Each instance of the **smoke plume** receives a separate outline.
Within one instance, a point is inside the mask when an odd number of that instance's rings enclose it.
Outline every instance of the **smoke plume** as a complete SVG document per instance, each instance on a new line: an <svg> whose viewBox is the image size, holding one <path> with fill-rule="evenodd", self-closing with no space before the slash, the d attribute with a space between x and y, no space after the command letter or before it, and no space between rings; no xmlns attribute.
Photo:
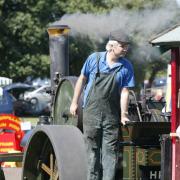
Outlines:
<svg viewBox="0 0 180 180"><path fill-rule="evenodd" d="M97 14L99 15L91 14L84 14L80 13L72 14L67 14L62 17L59 21L54 23L69 25L71 29L71 35L74 36L79 35L84 36L88 36L92 39L101 42L108 37L109 33L114 30L120 29L125 31L131 37L133 41L137 43L137 49L141 51L137 55L141 56L149 54L152 54L152 48L147 48L149 47L148 42L153 36L165 29L170 27L175 24L175 18L177 18L179 9L175 0L174 1L170 0L165 0L160 8L152 9L148 9L148 8L138 12L136 11L130 11L123 9L113 9L110 13L104 14ZM159 53L153 51L154 55Z"/></svg>

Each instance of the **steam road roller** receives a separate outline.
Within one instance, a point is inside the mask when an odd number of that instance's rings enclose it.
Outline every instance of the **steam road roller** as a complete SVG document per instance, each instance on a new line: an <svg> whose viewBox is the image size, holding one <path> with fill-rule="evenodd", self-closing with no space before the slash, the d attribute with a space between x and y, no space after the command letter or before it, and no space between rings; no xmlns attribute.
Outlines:
<svg viewBox="0 0 180 180"><path fill-rule="evenodd" d="M68 38L69 26L52 26L48 28L49 38L50 36L49 42L51 61L50 71L51 73L51 85L52 105L52 117L41 117L39 125L34 129L28 141L25 154L23 160L23 166L22 179L33 180L44 180L48 179L55 180L86 180L86 166L87 164L85 147L82 132L82 121L81 112L78 113L78 116L74 117L70 115L69 110L70 105L73 94L74 87L77 79L76 77L69 76L68 43Z"/></svg>
<svg viewBox="0 0 180 180"><path fill-rule="evenodd" d="M85 147L83 139L83 123L82 119L83 115L82 110L82 97L80 98L78 116L72 116L69 111L69 109L73 96L75 84L77 80L77 77L69 76L68 43L70 28L67 26L56 23L51 25L48 29L51 61L50 71L51 73L51 82L52 110L51 117L44 117L48 123L38 125L33 131L28 141L23 159L23 167L22 180L44 180L48 179L55 180L86 180L87 162ZM159 180L161 177L161 143L160 138L162 134L170 134L170 122L166 115L162 115L158 105L164 107L164 102L156 102L152 100L147 100L144 102L137 101L134 91L130 91L129 112L130 121L126 125L121 127L120 136L119 163L116 175L116 180L135 180L139 179L148 180Z"/></svg>

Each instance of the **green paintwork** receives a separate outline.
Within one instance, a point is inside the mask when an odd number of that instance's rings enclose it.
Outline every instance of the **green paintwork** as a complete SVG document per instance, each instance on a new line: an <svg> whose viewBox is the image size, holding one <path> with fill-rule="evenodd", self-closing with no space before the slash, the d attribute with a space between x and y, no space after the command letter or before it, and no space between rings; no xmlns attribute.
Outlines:
<svg viewBox="0 0 180 180"><path fill-rule="evenodd" d="M54 124L64 125L64 124L68 125L72 125L77 126L78 122L78 121L77 117L75 117L71 116L69 110L71 102L73 97L75 82L76 82L74 78L71 77L71 78L62 79L58 86L56 91L55 100L53 106L53 114ZM67 119L62 117L62 114L65 113L69 116L68 117Z"/></svg>
<svg viewBox="0 0 180 180"><path fill-rule="evenodd" d="M159 148L147 147L149 148L136 147L136 163L140 165L147 166L147 165L152 166L159 166L160 164L160 159L161 161L160 154L161 156L160 146Z"/></svg>
<svg viewBox="0 0 180 180"><path fill-rule="evenodd" d="M166 134L170 133L170 123L168 122L129 122L127 126L121 126L121 139L119 157L118 176L117 180L141 180L142 177L144 177L144 172L147 173L148 180L152 178L153 179L159 180L160 175L161 155L161 151L159 137L162 134Z"/></svg>
<svg viewBox="0 0 180 180"><path fill-rule="evenodd" d="M152 167L161 169L160 168L161 156L160 147L153 148L151 147L146 148L135 146L121 146L120 148L119 159L118 176L118 180L140 180L141 177L142 179L141 168L142 167L147 167L145 168Z"/></svg>
<svg viewBox="0 0 180 180"><path fill-rule="evenodd" d="M120 147L119 160L119 164L118 171L119 169L118 176L118 180L126 179L130 179L132 180L136 178L136 174L135 169L136 165L135 164L135 147L131 146L122 146Z"/></svg>

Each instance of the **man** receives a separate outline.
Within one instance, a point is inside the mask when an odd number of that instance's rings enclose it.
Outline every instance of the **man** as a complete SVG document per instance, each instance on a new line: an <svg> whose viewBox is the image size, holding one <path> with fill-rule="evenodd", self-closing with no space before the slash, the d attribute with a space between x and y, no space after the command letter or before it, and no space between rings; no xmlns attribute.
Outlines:
<svg viewBox="0 0 180 180"><path fill-rule="evenodd" d="M106 52L97 52L90 55L87 59L81 71L81 74L76 84L70 111L72 115L76 115L78 106L78 101L82 91L83 87L85 87L84 93L83 116L83 127L85 139L87 147L88 159L88 171L87 180L115 180L115 172L117 164L119 131L120 127L120 121L124 126L128 118L128 98L129 92L128 88L134 86L134 75L131 63L124 57L127 52L129 42L127 37L118 31L116 31L110 34L109 40L106 46Z"/></svg>

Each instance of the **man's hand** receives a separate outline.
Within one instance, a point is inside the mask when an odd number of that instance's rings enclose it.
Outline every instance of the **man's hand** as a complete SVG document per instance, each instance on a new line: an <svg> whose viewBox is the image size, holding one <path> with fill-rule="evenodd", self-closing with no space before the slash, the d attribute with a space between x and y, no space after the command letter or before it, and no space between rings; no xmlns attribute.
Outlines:
<svg viewBox="0 0 180 180"><path fill-rule="evenodd" d="M72 102L71 106L70 107L70 112L73 116L77 115L78 105L77 103Z"/></svg>
<svg viewBox="0 0 180 180"><path fill-rule="evenodd" d="M122 112L121 117L121 122L124 126L126 123L126 122L130 121L127 116L127 114L123 114Z"/></svg>

